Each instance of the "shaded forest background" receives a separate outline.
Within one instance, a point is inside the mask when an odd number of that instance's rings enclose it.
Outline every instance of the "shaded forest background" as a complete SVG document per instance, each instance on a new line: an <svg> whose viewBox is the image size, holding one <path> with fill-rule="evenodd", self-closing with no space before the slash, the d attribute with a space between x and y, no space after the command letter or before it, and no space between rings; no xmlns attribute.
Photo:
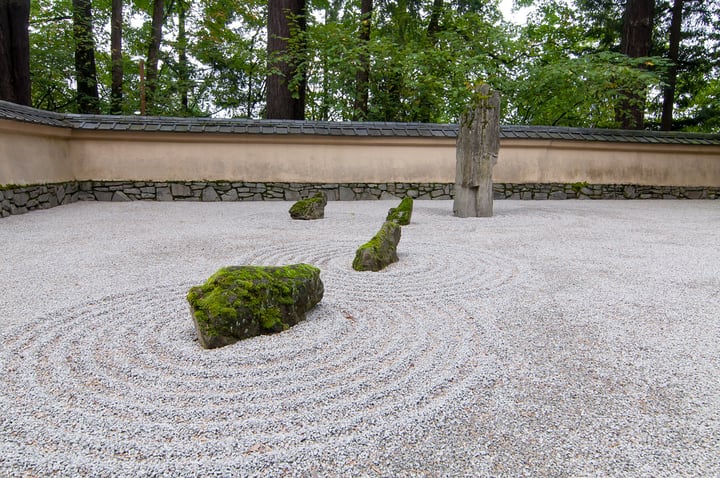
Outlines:
<svg viewBox="0 0 720 478"><path fill-rule="evenodd" d="M516 5L534 7L525 24L518 26L504 19L495 0L244 0L32 0L28 17L30 105L51 111L150 115L426 122L456 122L477 85L486 82L503 94L502 122L506 124L639 128L720 132L720 0L540 0L516 0Z"/></svg>

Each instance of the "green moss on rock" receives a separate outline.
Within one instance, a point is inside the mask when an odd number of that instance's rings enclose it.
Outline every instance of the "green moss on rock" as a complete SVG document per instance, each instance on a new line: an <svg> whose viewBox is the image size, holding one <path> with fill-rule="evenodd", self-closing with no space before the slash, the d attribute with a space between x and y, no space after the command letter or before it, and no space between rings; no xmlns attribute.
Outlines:
<svg viewBox="0 0 720 478"><path fill-rule="evenodd" d="M231 344L243 339L263 334L280 332L304 319L306 312L322 300L324 291L319 269L306 263L284 266L233 266L222 268L214 274L202 285L191 288L187 296L200 342L204 348L215 348Z"/></svg>
<svg viewBox="0 0 720 478"><path fill-rule="evenodd" d="M369 241L358 248L352 266L355 271L378 271L383 269L390 264L398 261L397 248L401 235L401 226L394 222L386 221L383 225L378 233Z"/></svg>
<svg viewBox="0 0 720 478"><path fill-rule="evenodd" d="M327 203L327 199L325 194L319 191L315 196L298 201L291 207L289 211L291 218L295 219L306 220L320 219L324 217L324 209Z"/></svg>
<svg viewBox="0 0 720 478"><path fill-rule="evenodd" d="M410 197L405 197L396 208L391 208L388 213L386 221L390 221L402 226L410 224L412 214L413 210L413 199Z"/></svg>

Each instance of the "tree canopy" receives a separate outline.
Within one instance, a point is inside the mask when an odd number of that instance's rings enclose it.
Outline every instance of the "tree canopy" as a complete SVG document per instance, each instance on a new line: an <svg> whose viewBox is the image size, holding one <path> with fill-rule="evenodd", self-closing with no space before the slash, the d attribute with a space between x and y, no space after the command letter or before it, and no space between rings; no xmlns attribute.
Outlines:
<svg viewBox="0 0 720 478"><path fill-rule="evenodd" d="M256 0L82 0L91 6L90 38L86 28L77 29L77 0L34 0L31 5L29 33L32 105L50 111L85 112L78 86L97 85L98 97L93 112L139 114L144 91L146 114L181 116L267 117L269 87L271 106L275 112L278 86L289 90L282 102L294 101L294 117L339 121L350 120L432 122L457 122L476 86L485 82L502 92L502 119L503 123L591 127L634 127L623 120L633 107L645 128L720 132L720 3L716 0L626 0L515 0L516 5L533 7L525 23L519 26L503 18L496 0L304 0L301 8L282 7L288 29L268 29L269 6L294 3ZM647 49L632 49L627 39L633 4L652 2ZM89 81L76 59L78 46L94 48L95 78ZM270 17L277 23L277 8Z"/></svg>

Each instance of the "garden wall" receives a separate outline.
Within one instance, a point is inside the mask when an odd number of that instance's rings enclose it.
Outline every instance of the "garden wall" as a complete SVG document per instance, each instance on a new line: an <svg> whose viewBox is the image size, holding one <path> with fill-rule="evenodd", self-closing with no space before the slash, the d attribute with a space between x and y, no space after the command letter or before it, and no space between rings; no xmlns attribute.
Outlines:
<svg viewBox="0 0 720 478"><path fill-rule="evenodd" d="M344 123L104 116L57 114L0 102L0 215L5 216L80 200L193 200L197 201L294 200L323 189L331 200L380 199L408 195L421 199L452 199L455 170L456 125L377 123ZM537 199L609 198L720 198L720 135L505 126L502 130L499 158L494 173L496 198Z"/></svg>

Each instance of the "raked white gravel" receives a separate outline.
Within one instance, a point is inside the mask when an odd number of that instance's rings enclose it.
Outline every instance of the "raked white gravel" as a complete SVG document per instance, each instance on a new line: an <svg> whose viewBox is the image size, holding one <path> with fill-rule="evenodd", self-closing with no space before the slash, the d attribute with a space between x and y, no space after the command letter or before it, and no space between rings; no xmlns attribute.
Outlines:
<svg viewBox="0 0 720 478"><path fill-rule="evenodd" d="M353 252L378 230L392 202L329 202L323 221L291 221L285 202L187 203L80 203L0 220L2 292L0 302L0 476L720 476L720 201L496 201L493 218L456 219L449 201L416 201L412 224L403 228L398 263L379 273L352 271ZM320 267L327 293L305 322L282 334L260 337L220 349L203 351L196 341L185 298L187 290L227 264L281 265L298 262Z"/></svg>

